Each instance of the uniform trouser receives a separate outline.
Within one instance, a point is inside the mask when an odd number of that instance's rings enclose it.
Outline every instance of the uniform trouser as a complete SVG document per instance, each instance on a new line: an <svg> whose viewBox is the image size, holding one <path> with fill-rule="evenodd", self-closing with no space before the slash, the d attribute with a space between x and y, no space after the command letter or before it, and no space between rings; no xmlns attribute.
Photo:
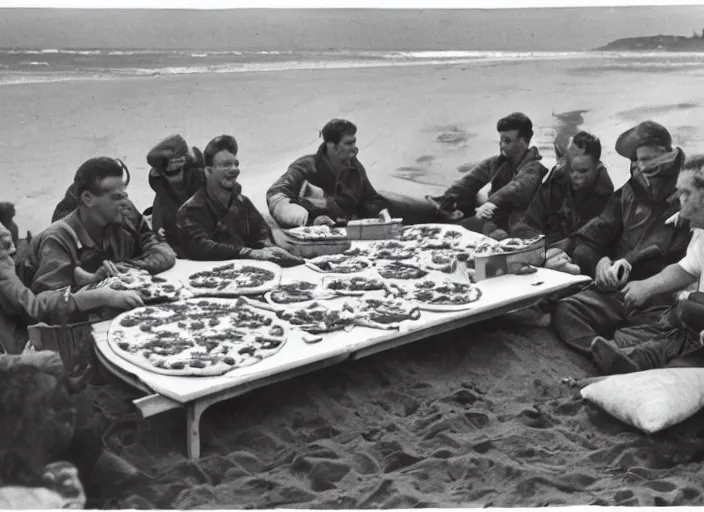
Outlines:
<svg viewBox="0 0 704 512"><path fill-rule="evenodd" d="M611 339L621 348L632 347L654 338L663 332L664 326L659 321L663 313L669 309L668 305L652 305L639 308L626 308L622 292L602 292L592 287L579 293L558 301L552 316L552 325L561 341L584 353L590 353L591 341L598 336Z"/></svg>
<svg viewBox="0 0 704 512"><path fill-rule="evenodd" d="M637 346L633 347L628 356L636 365L639 371L656 368L662 368L675 358L689 354L701 348L700 338L699 333L688 328L672 327L670 329L647 341Z"/></svg>

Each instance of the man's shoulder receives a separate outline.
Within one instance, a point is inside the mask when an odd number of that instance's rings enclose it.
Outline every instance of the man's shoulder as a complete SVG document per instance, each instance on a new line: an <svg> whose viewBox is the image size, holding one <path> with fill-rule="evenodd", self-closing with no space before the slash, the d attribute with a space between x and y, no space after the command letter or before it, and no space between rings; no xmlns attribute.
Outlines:
<svg viewBox="0 0 704 512"><path fill-rule="evenodd" d="M192 210L197 209L204 208L206 205L207 198L203 187L201 187L187 200L183 204L179 209L179 212Z"/></svg>
<svg viewBox="0 0 704 512"><path fill-rule="evenodd" d="M316 155L314 154L308 154L300 157L293 161L289 166L289 170L292 168L297 168L303 170L314 170L316 165L315 161Z"/></svg>

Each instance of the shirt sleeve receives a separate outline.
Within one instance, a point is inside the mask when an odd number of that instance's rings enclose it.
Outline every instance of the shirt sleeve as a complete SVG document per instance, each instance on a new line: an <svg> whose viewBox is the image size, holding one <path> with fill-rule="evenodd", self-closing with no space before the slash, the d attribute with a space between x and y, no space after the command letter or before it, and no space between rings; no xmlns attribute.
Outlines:
<svg viewBox="0 0 704 512"><path fill-rule="evenodd" d="M704 240L702 236L703 231L697 230L693 236L687 248L686 254L679 262L680 267L692 276L700 277L702 272L702 263L701 259L704 248L703 244Z"/></svg>
<svg viewBox="0 0 704 512"><path fill-rule="evenodd" d="M139 215L138 242L138 256L129 262L136 266L146 270L153 274L157 274L173 267L176 260L176 255L172 248L165 242L159 240L142 215Z"/></svg>
<svg viewBox="0 0 704 512"><path fill-rule="evenodd" d="M67 248L60 241L53 237L48 237L40 243L37 269L34 275L31 288L32 292L39 293L49 290L55 290L74 285L74 274L75 264L73 259Z"/></svg>

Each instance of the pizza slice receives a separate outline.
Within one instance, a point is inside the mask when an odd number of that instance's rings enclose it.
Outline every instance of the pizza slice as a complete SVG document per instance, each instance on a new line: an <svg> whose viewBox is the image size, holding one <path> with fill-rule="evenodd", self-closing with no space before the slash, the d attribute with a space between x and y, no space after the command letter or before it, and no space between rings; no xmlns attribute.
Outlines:
<svg viewBox="0 0 704 512"><path fill-rule="evenodd" d="M319 302L314 302L302 308L296 309L289 309L276 313L279 318L286 321L291 325L307 333L316 334L328 333L341 330L352 328L358 316L348 303L342 305L339 309L332 308Z"/></svg>
<svg viewBox="0 0 704 512"><path fill-rule="evenodd" d="M357 304L357 311L361 314L356 321L357 325L380 329L399 329L399 323L408 320L417 320L420 316L420 308L411 305L405 300L387 297L382 299L372 298L367 298L360 300Z"/></svg>
<svg viewBox="0 0 704 512"><path fill-rule="evenodd" d="M388 240L375 243L372 249L372 254L375 259L400 260L405 260L413 258L415 256L416 250L415 244L393 240Z"/></svg>
<svg viewBox="0 0 704 512"><path fill-rule="evenodd" d="M429 225L412 225L414 226L409 226L403 229L400 236L400 240L409 241L420 241L431 238L435 238L442 233L443 229L441 226Z"/></svg>
<svg viewBox="0 0 704 512"><path fill-rule="evenodd" d="M104 287L109 287L115 290L130 291L135 291L139 293L145 303L153 303L167 301L175 301L182 297L183 291L183 285L178 282L173 282L167 279L156 276L152 276L147 270L131 268L122 272L116 276L109 277L98 283L89 285L84 289L96 289Z"/></svg>
<svg viewBox="0 0 704 512"><path fill-rule="evenodd" d="M332 227L325 225L321 225L319 226L302 226L286 230L285 233L299 239L308 241L341 240L347 239L348 235L347 230L342 227Z"/></svg>
<svg viewBox="0 0 704 512"><path fill-rule="evenodd" d="M436 281L426 280L415 283L412 292L412 299L416 301L421 308L437 311L454 311L460 309L464 309L470 304L480 299L482 294L479 287L470 283L462 283L449 280Z"/></svg>
<svg viewBox="0 0 704 512"><path fill-rule="evenodd" d="M363 295L368 292L374 291L387 290L391 293L387 284L381 279L372 277L358 276L350 276L348 277L332 277L323 279L323 288L339 296L350 296Z"/></svg>
<svg viewBox="0 0 704 512"><path fill-rule="evenodd" d="M298 280L281 284L276 288L265 294L265 300L273 305L284 306L315 300L318 296L318 291L319 285L308 281Z"/></svg>
<svg viewBox="0 0 704 512"><path fill-rule="evenodd" d="M429 273L416 265L408 262L392 261L379 264L376 271L385 279L400 279L405 280L414 279L418 279L426 276Z"/></svg>
<svg viewBox="0 0 704 512"><path fill-rule="evenodd" d="M365 258L358 256L349 256L342 254L336 254L332 255L322 255L306 261L306 265L319 272L330 273L354 273L369 269L372 265L371 261Z"/></svg>

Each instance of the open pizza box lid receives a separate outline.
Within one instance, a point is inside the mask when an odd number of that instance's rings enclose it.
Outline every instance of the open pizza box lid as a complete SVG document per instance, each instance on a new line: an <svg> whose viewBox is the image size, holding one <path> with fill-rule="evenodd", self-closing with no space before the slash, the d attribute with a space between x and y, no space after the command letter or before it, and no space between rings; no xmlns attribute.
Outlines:
<svg viewBox="0 0 704 512"><path fill-rule="evenodd" d="M540 235L529 245L520 249L507 251L498 254L478 255L474 256L475 272L474 276L477 281L508 274L517 273L518 270L526 265L540 267L544 265L546 257L545 236Z"/></svg>
<svg viewBox="0 0 704 512"><path fill-rule="evenodd" d="M387 209L383 209L376 219L358 219L349 221L346 228L349 238L353 240L373 240L398 238L400 234L404 219L398 218L393 219Z"/></svg>

